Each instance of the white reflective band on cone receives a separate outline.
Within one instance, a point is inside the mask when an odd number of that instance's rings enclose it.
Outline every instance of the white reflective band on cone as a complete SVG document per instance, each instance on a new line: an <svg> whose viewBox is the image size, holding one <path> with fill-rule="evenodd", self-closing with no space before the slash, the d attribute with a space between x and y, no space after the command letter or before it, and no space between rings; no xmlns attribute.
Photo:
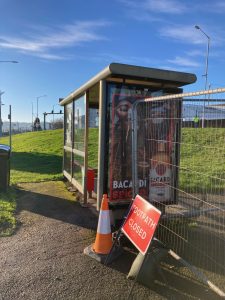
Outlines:
<svg viewBox="0 0 225 300"><path fill-rule="evenodd" d="M107 234L111 233L110 220L109 211L107 210L105 211L100 211L99 219L98 224L97 232L101 234Z"/></svg>

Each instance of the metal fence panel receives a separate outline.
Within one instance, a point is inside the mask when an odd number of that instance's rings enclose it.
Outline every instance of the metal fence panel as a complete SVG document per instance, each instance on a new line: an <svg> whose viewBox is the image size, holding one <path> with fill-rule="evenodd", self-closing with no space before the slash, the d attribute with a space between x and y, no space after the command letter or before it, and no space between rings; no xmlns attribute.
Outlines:
<svg viewBox="0 0 225 300"><path fill-rule="evenodd" d="M134 195L138 193L162 210L163 214L157 234L158 238L191 265L195 266L200 273L216 285L223 296L225 281L225 88L221 89L161 97L149 98L136 103L132 112L133 134L132 152ZM144 191L141 184L144 180L147 187Z"/></svg>

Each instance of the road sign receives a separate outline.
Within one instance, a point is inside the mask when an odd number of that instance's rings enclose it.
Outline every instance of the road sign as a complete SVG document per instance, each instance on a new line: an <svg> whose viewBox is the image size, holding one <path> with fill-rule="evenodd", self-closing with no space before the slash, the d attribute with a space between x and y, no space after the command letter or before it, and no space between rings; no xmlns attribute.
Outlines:
<svg viewBox="0 0 225 300"><path fill-rule="evenodd" d="M143 198L141 196L137 195L134 200L129 213L123 226L122 231L142 254L145 255L152 239L158 223L161 213L158 209L148 202Z"/></svg>

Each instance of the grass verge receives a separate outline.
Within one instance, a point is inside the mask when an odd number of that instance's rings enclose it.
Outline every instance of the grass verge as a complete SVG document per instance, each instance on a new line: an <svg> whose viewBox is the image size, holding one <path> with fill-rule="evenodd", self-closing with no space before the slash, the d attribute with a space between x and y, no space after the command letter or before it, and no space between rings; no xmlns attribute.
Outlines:
<svg viewBox="0 0 225 300"><path fill-rule="evenodd" d="M21 134L13 135L12 140L11 172L10 177L10 182L13 184L24 182L38 182L48 180L58 180L62 179L62 166L63 144L63 133L62 128L58 130L52 130L36 132L30 132ZM7 144L8 142L8 138L0 138L0 143Z"/></svg>
<svg viewBox="0 0 225 300"><path fill-rule="evenodd" d="M58 180L62 179L62 160L63 138L63 130L53 130L49 131L31 132L14 135L12 137L12 154L10 160L10 184L16 184L22 182L36 182L48 180ZM15 189L11 188L5 193L0 193L0 236L8 236L12 234L16 227L15 211L16 207L16 196ZM9 144L9 138L7 137L0 138L0 143L5 144Z"/></svg>
<svg viewBox="0 0 225 300"><path fill-rule="evenodd" d="M180 179L179 188L186 191L199 192L220 193L224 191L225 185L225 163L224 146L225 128L182 128L182 141L180 157L180 164L179 177Z"/></svg>
<svg viewBox="0 0 225 300"><path fill-rule="evenodd" d="M10 236L14 231L16 227L15 209L16 209L16 198L15 189L12 187L10 187L7 192L1 193L0 194L0 237Z"/></svg>
<svg viewBox="0 0 225 300"><path fill-rule="evenodd" d="M224 144L225 128L182 128L182 142L181 147L179 179L180 177L179 188L189 192L211 192L215 193L224 191L225 183L225 165ZM12 137L11 177L11 183L16 184L20 182L36 182L48 180L58 180L62 179L63 136L63 129L52 130L19 134ZM0 227L4 235L8 235L15 226L14 209L15 211L15 200L11 189L9 192L0 196ZM98 128L91 128L89 131L89 144L88 161L89 167L97 168L98 158ZM4 138L0 138L0 143L8 144L8 137Z"/></svg>

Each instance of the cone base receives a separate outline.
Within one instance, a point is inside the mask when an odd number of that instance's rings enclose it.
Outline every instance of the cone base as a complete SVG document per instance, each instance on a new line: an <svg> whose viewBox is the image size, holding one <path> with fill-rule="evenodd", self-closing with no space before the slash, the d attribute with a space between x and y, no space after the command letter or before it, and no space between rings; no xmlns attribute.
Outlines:
<svg viewBox="0 0 225 300"><path fill-rule="evenodd" d="M93 258L99 262L104 264L107 258L107 264L112 262L113 261L122 254L123 251L122 248L114 247L114 248L108 259L108 254L102 254L96 253L93 249L93 243L85 248L83 252L84 254L89 256L89 257Z"/></svg>
<svg viewBox="0 0 225 300"><path fill-rule="evenodd" d="M103 234L97 233L96 237L95 242L93 245L93 251L99 254L109 254L110 251L112 247L112 234Z"/></svg>

